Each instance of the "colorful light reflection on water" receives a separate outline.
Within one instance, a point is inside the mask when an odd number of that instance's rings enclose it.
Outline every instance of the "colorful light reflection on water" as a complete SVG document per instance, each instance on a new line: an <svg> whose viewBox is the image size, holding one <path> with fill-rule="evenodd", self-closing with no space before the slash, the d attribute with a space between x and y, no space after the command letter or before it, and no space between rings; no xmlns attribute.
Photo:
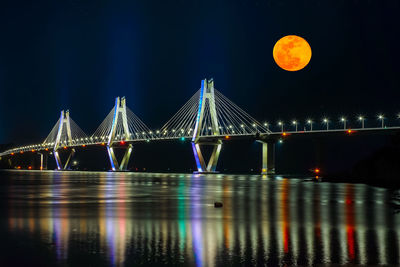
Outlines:
<svg viewBox="0 0 400 267"><path fill-rule="evenodd" d="M301 179L252 176L165 174L101 173L58 172L2 172L3 182L0 192L3 203L7 203L3 208L3 222L0 229L1 234L7 236L8 243L0 249L0 263L17 264L25 261L39 264L41 258L45 257L60 265L86 262L90 264L111 266L151 264L156 265L182 265L203 266L268 264L273 265L358 264L366 265L387 264L400 265L400 214L396 213L390 205L390 195L387 190L363 185L323 183L315 183ZM224 202L223 208L217 209L212 205L216 201ZM15 254L26 251L26 256L22 259Z"/></svg>

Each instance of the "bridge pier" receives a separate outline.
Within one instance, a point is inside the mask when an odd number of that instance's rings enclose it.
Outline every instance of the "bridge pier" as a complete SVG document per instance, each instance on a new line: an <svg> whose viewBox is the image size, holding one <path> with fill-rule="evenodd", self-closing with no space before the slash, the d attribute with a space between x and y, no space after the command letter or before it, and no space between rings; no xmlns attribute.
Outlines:
<svg viewBox="0 0 400 267"><path fill-rule="evenodd" d="M269 141L260 141L262 144L262 169L261 174L275 174L275 144L276 142L272 140L267 140Z"/></svg>
<svg viewBox="0 0 400 267"><path fill-rule="evenodd" d="M216 173L216 168L222 146L222 142L220 139L218 142L212 143L198 143L192 142L192 147L196 163L197 168L197 172L195 173ZM202 154L200 145L211 145L213 146L213 150L207 165L206 164L204 158Z"/></svg>
<svg viewBox="0 0 400 267"><path fill-rule="evenodd" d="M126 150L123 158L120 165L120 170L127 170L128 166L129 160L130 159L133 148L133 145L131 144L129 144L127 149Z"/></svg>
<svg viewBox="0 0 400 267"><path fill-rule="evenodd" d="M40 170L47 170L48 156L48 154L43 153L39 153L40 157Z"/></svg>
<svg viewBox="0 0 400 267"><path fill-rule="evenodd" d="M76 152L74 148L70 150L72 151L70 152L66 162L64 166L64 170L68 169L71 162L71 160L75 154L75 152Z"/></svg>
<svg viewBox="0 0 400 267"><path fill-rule="evenodd" d="M59 154L59 152L55 150L54 152L54 156L56 161L58 171L59 170L67 170L69 167L71 160L73 157L75 153L75 149L73 148L69 154L67 159L65 163L66 164L62 164Z"/></svg>
<svg viewBox="0 0 400 267"><path fill-rule="evenodd" d="M110 146L107 146L107 150L109 157L110 162L112 171L118 171L116 170L122 171L126 171L128 166L129 160L133 149L133 145L131 144L129 144L127 149L126 149L125 153L121 162L121 164L119 164L114 152L114 148Z"/></svg>

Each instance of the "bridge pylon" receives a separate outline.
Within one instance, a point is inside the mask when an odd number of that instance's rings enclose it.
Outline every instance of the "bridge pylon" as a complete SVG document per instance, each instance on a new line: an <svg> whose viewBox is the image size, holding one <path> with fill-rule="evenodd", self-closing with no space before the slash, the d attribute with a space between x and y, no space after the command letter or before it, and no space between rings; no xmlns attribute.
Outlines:
<svg viewBox="0 0 400 267"><path fill-rule="evenodd" d="M62 109L59 121L56 139L55 139L53 151L58 170L65 170L69 168L69 163L70 165L71 160L75 153L75 149L73 147L71 150L69 154L65 163L63 165L60 158L58 150L62 145L61 139L62 140L63 138L65 144L69 146L72 145L73 141L71 131L71 125L70 121L69 110L64 111Z"/></svg>
<svg viewBox="0 0 400 267"><path fill-rule="evenodd" d="M120 164L119 164L114 152L114 148L113 146L116 135L117 128L121 122L122 124L122 131L126 141L130 138L130 133L128 125L128 119L127 114L126 101L125 97L117 97L115 101L114 114L111 127L111 130L108 136L107 149L112 170L112 171L121 170L119 171L127 170L128 165L129 161L133 148L132 144L128 144L124 155L122 160Z"/></svg>
<svg viewBox="0 0 400 267"><path fill-rule="evenodd" d="M217 114L215 102L214 86L214 82L211 78L211 80L204 79L201 83L200 95L199 100L198 109L192 140L192 147L197 167L197 173L215 173L217 164L222 146L222 141L218 140L210 142L204 141L201 140L201 132L203 127L204 121L205 110L207 105L209 110L210 117L211 131L212 135L216 136L220 136L220 131ZM210 145L213 147L211 155L207 165L204 159L201 149L201 145Z"/></svg>

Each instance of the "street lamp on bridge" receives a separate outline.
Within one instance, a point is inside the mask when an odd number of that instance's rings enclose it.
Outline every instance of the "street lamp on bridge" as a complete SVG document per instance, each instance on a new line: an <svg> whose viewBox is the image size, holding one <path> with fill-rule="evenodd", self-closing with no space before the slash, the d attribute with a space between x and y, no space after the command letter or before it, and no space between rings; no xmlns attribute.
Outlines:
<svg viewBox="0 0 400 267"><path fill-rule="evenodd" d="M381 115L378 115L378 119L381 120L381 127L384 128L384 120L385 118L383 114L379 114Z"/></svg>
<svg viewBox="0 0 400 267"><path fill-rule="evenodd" d="M310 125L310 131L314 130L313 129L313 122L310 118L309 120L308 118L307 123L308 124Z"/></svg>
<svg viewBox="0 0 400 267"><path fill-rule="evenodd" d="M295 130L297 133L298 129L298 125L296 120L294 120L293 119L292 124L295 125Z"/></svg>
<svg viewBox="0 0 400 267"><path fill-rule="evenodd" d="M284 132L284 123L282 121L278 121L278 125L281 126L281 132Z"/></svg>
<svg viewBox="0 0 400 267"><path fill-rule="evenodd" d="M360 116L359 115L358 120L361 121L362 128L364 128L364 124L365 118L364 116Z"/></svg>
<svg viewBox="0 0 400 267"><path fill-rule="evenodd" d="M341 117L341 119L340 119L344 126L343 126L345 130L346 128L346 123L347 121L345 117Z"/></svg>
<svg viewBox="0 0 400 267"><path fill-rule="evenodd" d="M329 122L328 118L324 118L323 120L324 121L322 122L326 124L326 130L329 130Z"/></svg>

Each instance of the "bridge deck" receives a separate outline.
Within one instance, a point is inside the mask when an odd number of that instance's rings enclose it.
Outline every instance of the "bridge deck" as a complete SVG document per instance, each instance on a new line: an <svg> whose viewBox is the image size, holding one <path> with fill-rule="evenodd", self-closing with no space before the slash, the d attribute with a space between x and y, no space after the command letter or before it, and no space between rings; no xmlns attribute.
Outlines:
<svg viewBox="0 0 400 267"><path fill-rule="evenodd" d="M211 143L220 140L233 140L248 139L252 138L256 140L276 140L283 137L287 137L291 136L295 137L308 136L322 136L341 135L345 134L349 135L368 134L392 134L400 131L400 126L394 126L396 127L372 128L339 129L321 130L291 131L264 133L259 133L255 132L250 134L216 135L204 136L199 140L204 143L210 142ZM178 140L187 141L191 141L192 136L186 136L166 137L155 136L145 139L121 140L117 140L113 143L119 143L122 147L126 144L144 143L158 141L174 141ZM13 154L28 152L39 152L52 151L53 145L35 144L36 145L31 145L14 148L0 153L0 156L15 155ZM93 141L93 137L86 140L80 140L76 142L60 146L66 148L71 148L91 146L105 146L107 142Z"/></svg>

